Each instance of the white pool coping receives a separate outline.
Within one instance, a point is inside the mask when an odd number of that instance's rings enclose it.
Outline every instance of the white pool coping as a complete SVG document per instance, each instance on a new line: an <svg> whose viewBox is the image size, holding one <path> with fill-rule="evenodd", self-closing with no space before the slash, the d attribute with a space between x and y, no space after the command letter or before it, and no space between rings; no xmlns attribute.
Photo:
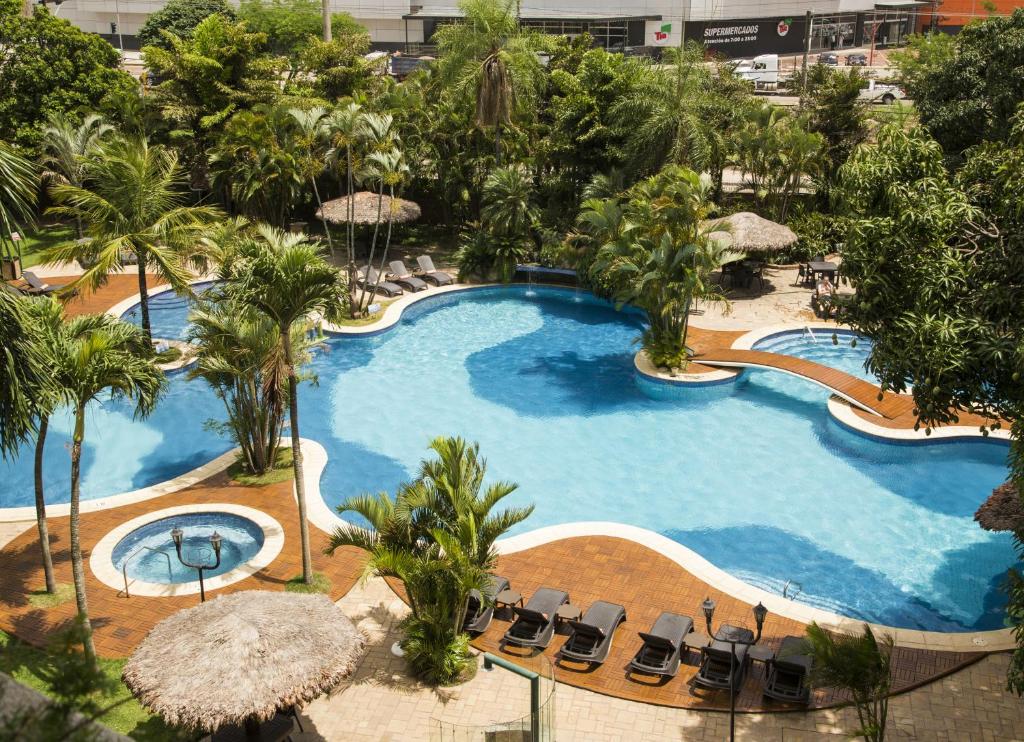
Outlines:
<svg viewBox="0 0 1024 742"><path fill-rule="evenodd" d="M735 380L741 372L722 369L717 369L707 372L683 372L669 373L653 364L645 351L641 350L634 355L634 368L640 374L656 381L681 385L706 386Z"/></svg>
<svg viewBox="0 0 1024 742"><path fill-rule="evenodd" d="M864 622L790 600L748 584L718 568L689 548L648 529L610 522L595 521L570 523L542 528L498 541L496 545L500 553L510 553L574 536L608 536L626 539L657 551L709 585L751 605L761 602L774 613L801 622L817 621L820 625L842 633L860 633ZM1005 651L1016 647L1011 629L974 632L932 632L869 624L874 631L890 634L899 646L942 651L977 652ZM316 441L303 438L303 467L309 521L328 534L345 524L324 501L320 488L320 477L328 461L326 449ZM136 502L180 490L225 468L235 459L235 449L180 477L133 492L100 499L83 501L81 509L85 512ZM325 323L324 329L332 334L357 336L377 334L396 325L407 307L436 295L492 286L496 284L471 285L454 284L403 296L388 305L378 322L359 327L335 326ZM831 400L828 407L845 424L872 435L903 440L905 431L871 425L851 412L847 406ZM734 349L776 333L804 329L851 329L842 325L818 323L792 323L773 325L746 333L731 344ZM0 522L34 520L34 507L0 509ZM137 294L107 311L118 316L140 300ZM55 515L66 514L67 504L47 507ZM1008 431L993 431L992 437L1009 438ZM154 287L149 296L172 289L167 287ZM951 437L969 437L967 433L956 432ZM972 436L981 436L977 429L969 429ZM208 282L209 277L191 283ZM149 513L146 522L155 518ZM211 506L200 506L200 512ZM846 408L845 416L839 408Z"/></svg>
<svg viewBox="0 0 1024 742"><path fill-rule="evenodd" d="M281 552L285 540L284 531L280 523L268 514L256 509L232 503L214 503L184 504L146 513L123 523L110 531L93 547L90 558L90 566L94 574L101 582L119 591L125 590L124 574L113 565L112 553L118 543L135 530L155 521L178 515L198 513L229 513L245 518L257 524L263 530L264 542L261 548L251 559L227 572L204 580L206 591L213 591L244 579L270 565ZM200 590L199 580L170 584L149 582L128 578L128 591L130 596L165 597L198 594ZM167 553L172 563L178 559L176 553Z"/></svg>

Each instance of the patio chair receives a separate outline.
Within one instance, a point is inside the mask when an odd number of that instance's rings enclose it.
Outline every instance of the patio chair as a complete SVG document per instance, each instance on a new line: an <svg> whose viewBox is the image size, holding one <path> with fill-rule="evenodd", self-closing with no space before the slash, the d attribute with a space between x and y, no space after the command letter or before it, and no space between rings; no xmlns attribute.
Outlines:
<svg viewBox="0 0 1024 742"><path fill-rule="evenodd" d="M710 645L702 650L700 666L694 681L699 685L714 689L729 689L735 672L735 688L741 686L747 667L748 642L752 643L754 639L753 631L744 628L725 625L719 631ZM729 637L746 643L735 644L735 655L728 640L724 640Z"/></svg>
<svg viewBox="0 0 1024 742"><path fill-rule="evenodd" d="M475 589L470 591L469 602L466 616L463 626L464 631L474 633L482 633L487 630L493 618L495 608L494 599L500 592L509 588L511 584L507 578L495 575L490 575L490 583L485 596Z"/></svg>
<svg viewBox="0 0 1024 742"><path fill-rule="evenodd" d="M362 287L371 290L376 284L378 293L391 297L397 296L403 293L402 287L389 281L383 280L377 270L369 266L365 266L359 270L359 274L357 280Z"/></svg>
<svg viewBox="0 0 1024 742"><path fill-rule="evenodd" d="M504 642L524 647L546 648L554 635L557 609L570 600L567 592L550 588L540 588L532 596L525 607L512 606L517 619L504 635Z"/></svg>
<svg viewBox="0 0 1024 742"><path fill-rule="evenodd" d="M629 669L633 671L672 678L676 675L680 666L684 638L693 630L693 620L689 617L669 612L663 612L648 632L637 632L644 644L630 662Z"/></svg>
<svg viewBox="0 0 1024 742"><path fill-rule="evenodd" d="M449 285L453 283L452 276L435 268L431 257L426 255L422 255L417 258L417 264L422 278L428 282L438 286Z"/></svg>
<svg viewBox="0 0 1024 742"><path fill-rule="evenodd" d="M763 695L778 701L804 703L809 703L810 690L808 681L812 665L812 658L808 655L805 641L799 637L787 636L783 640L775 657L767 662L763 685Z"/></svg>
<svg viewBox="0 0 1024 742"><path fill-rule="evenodd" d="M400 260L390 261L391 279L409 291L416 292L426 290L428 287L425 281L420 278L413 276L404 265L404 262Z"/></svg>
<svg viewBox="0 0 1024 742"><path fill-rule="evenodd" d="M51 284L43 282L36 274L30 271L23 271L22 275L24 279L29 285L27 293L35 295L49 295L63 289L67 286L63 284Z"/></svg>
<svg viewBox="0 0 1024 742"><path fill-rule="evenodd" d="M562 658L595 664L602 664L607 657L611 647L615 630L626 618L625 609L620 605L604 601L595 601L580 620L568 621L573 633L563 646L560 653Z"/></svg>

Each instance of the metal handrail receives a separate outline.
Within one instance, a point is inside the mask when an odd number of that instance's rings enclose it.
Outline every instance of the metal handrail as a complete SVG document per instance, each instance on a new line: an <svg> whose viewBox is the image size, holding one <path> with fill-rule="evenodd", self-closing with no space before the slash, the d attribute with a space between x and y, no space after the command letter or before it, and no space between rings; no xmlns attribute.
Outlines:
<svg viewBox="0 0 1024 742"><path fill-rule="evenodd" d="M142 546L131 554L122 564L122 573L124 581L124 594L126 598L130 598L127 575L126 571L129 562L144 551L150 551L164 555L167 560L168 572L168 578L169 582L173 581L171 561L168 552L147 546Z"/></svg>
<svg viewBox="0 0 1024 742"><path fill-rule="evenodd" d="M787 580L783 588L782 594L784 598L793 599L802 591L802 585L794 580ZM791 585L796 588L792 596L787 593Z"/></svg>

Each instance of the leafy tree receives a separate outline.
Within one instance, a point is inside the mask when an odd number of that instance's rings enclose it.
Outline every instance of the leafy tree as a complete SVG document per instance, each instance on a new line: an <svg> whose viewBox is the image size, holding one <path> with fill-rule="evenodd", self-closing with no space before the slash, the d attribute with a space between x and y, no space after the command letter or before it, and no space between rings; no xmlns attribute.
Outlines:
<svg viewBox="0 0 1024 742"><path fill-rule="evenodd" d="M813 660L810 681L816 687L831 687L846 691L852 697L861 727L855 733L863 737L866 742L884 742L889 695L892 681L892 659L893 641L891 637L876 638L869 626L865 623L863 634L856 636L841 635L835 636L822 629L816 622L812 622L806 629L806 641Z"/></svg>
<svg viewBox="0 0 1024 742"><path fill-rule="evenodd" d="M136 88L138 83L118 68L120 60L118 52L99 36L82 31L64 19L53 16L45 8L36 8L29 18L21 16L21 3L14 0L0 0L0 47L4 52L0 57L0 139L32 148L38 143L43 126L50 117L76 113L81 110L95 110L102 99L112 91Z"/></svg>
<svg viewBox="0 0 1024 742"><path fill-rule="evenodd" d="M495 128L495 160L500 166L502 157L501 135L503 127L511 126L514 116L531 117L535 115L536 105L545 84L545 71L538 58L538 52L543 51L549 43L545 37L521 26L512 0L461 0L459 5L464 17L459 23L442 26L434 36L440 58L438 64L441 86L451 88L453 94L475 102L475 122L482 128Z"/></svg>
<svg viewBox="0 0 1024 742"><path fill-rule="evenodd" d="M147 271L153 271L178 291L188 291L188 264L199 259L197 244L208 224L221 214L213 207L185 205L184 175L175 152L149 143L144 139L115 138L96 149L85 161L85 188L64 183L52 187L51 192L60 205L51 209L53 213L84 220L88 240L56 246L47 252L47 260L66 262L74 260L89 266L73 285L100 286L112 271L122 268L130 255L136 261L141 307L142 328L147 336L151 335L146 277Z"/></svg>
<svg viewBox="0 0 1024 742"><path fill-rule="evenodd" d="M970 22L956 36L950 37L940 34L912 38L907 51L894 57L901 79L924 125L948 155L956 156L971 146L985 140L1003 140L1009 135L1018 104L1024 97L1024 80L1018 72L1024 63L1024 9L1016 8L1010 16L995 16Z"/></svg>
<svg viewBox="0 0 1024 742"><path fill-rule="evenodd" d="M34 341L35 337L29 314L28 300L0 288L0 453L4 458L17 454L19 446L34 430L36 421L33 393L52 391L53 381L40 348Z"/></svg>
<svg viewBox="0 0 1024 742"><path fill-rule="evenodd" d="M495 269L499 279L506 282L511 280L516 265L531 252L530 236L534 235L540 212L534 201L533 184L527 172L521 166L498 167L490 173L485 181L481 214L485 237L481 241L469 234L468 246L459 254L460 274L471 275L475 273L485 278ZM476 230L470 225L470 233Z"/></svg>
<svg viewBox="0 0 1024 742"><path fill-rule="evenodd" d="M319 0L241 0L238 16L255 31L266 35L268 51L276 55L286 56L293 60L297 59L309 44L322 36L325 16L331 18L331 32L323 38L324 43L329 43L336 37L360 33L365 34L366 30L347 13L340 13L330 16L324 12L325 5Z"/></svg>
<svg viewBox="0 0 1024 742"><path fill-rule="evenodd" d="M324 260L318 247L301 234L289 234L267 227L260 227L258 239L249 240L240 246L241 267L231 285L231 294L240 303L250 306L263 315L277 327L284 369L288 382L288 400L296 497L299 509L303 583L310 584L313 576L310 551L298 407L298 365L301 359L292 343L293 330L297 324L305 323L314 312L330 320L339 317L344 309L346 286L336 270Z"/></svg>
<svg viewBox="0 0 1024 742"><path fill-rule="evenodd" d="M60 334L56 341L56 364L50 368L59 393L73 411L74 424L71 448L70 536L72 568L78 614L82 629L82 643L89 665L95 667L96 657L88 611L84 566L80 536L80 468L89 404L101 398L126 398L135 402L135 417L146 417L154 408L166 382L163 372L155 365L152 347L146 333L136 326L107 315L86 315L70 319L59 327Z"/></svg>
<svg viewBox="0 0 1024 742"><path fill-rule="evenodd" d="M33 221L39 180L35 165L5 142L0 141L0 244L4 256L13 255L13 233L21 229L20 224Z"/></svg>
<svg viewBox="0 0 1024 742"><path fill-rule="evenodd" d="M708 239L699 225L709 212L709 184L692 171L678 166L669 166L661 172L637 184L627 192L628 201L622 205L616 198L610 203L586 201L579 221L599 246L590 269L591 279L608 287L612 296L620 305L628 303L645 310L649 325L642 337L643 349L656 366L684 369L688 361L687 335L690 311L695 301L724 301L720 287L711 281L711 272L744 256Z"/></svg>
<svg viewBox="0 0 1024 742"><path fill-rule="evenodd" d="M835 185L839 169L846 161L854 150L867 138L868 130L864 102L860 100L860 91L866 86L866 79L855 69L841 71L825 65L817 64L811 68L807 86L801 98L801 106L806 116L808 131L820 134L824 140L819 195L826 197Z"/></svg>
<svg viewBox="0 0 1024 742"><path fill-rule="evenodd" d="M344 183L344 195L348 198L346 216L346 266L350 291L356 286L356 280L354 206L351 196L355 193L356 172L362 168L359 162L362 152L362 146L368 134L364 112L359 104L351 102L327 114L324 126L330 146L325 155L326 161ZM358 310L357 302L352 301L350 307L354 317Z"/></svg>
<svg viewBox="0 0 1024 742"><path fill-rule="evenodd" d="M44 167L49 167L42 175L51 181L80 188L84 185L87 157L93 153L100 144L105 136L112 132L113 127L105 123L101 115L89 113L80 124L76 125L66 117L53 117L43 132L41 148L43 154L42 161ZM81 216L76 217L77 237L82 238L84 234Z"/></svg>
<svg viewBox="0 0 1024 742"><path fill-rule="evenodd" d="M471 590L484 592L497 555L493 545L499 537L531 515L533 506L493 512L498 504L517 489L516 484L500 482L484 487L486 461L479 456L479 447L460 438L435 438L430 446L437 459L422 461L417 479L400 487L393 498L384 492L351 497L338 507L339 514L355 513L368 523L368 527L347 524L336 529L325 552L332 555L339 547L354 546L368 553L367 572L402 580L412 613L403 623L403 648L414 671L429 682L444 684L456 681L465 670L469 657L468 637L462 632Z"/></svg>
<svg viewBox="0 0 1024 742"><path fill-rule="evenodd" d="M235 19L235 9L225 0L169 0L162 8L148 16L138 33L139 41L142 46L152 46L170 49L167 39L163 34L164 30L181 39L189 39L198 25L210 15L219 14L230 20Z"/></svg>
<svg viewBox="0 0 1024 742"><path fill-rule="evenodd" d="M381 79L386 60L369 61L364 57L370 51L370 35L364 31L357 33L346 33L326 42L312 37L301 51L296 64L298 74L304 81L308 80L312 94L328 101L336 101L342 98L351 97L374 87L374 81Z"/></svg>

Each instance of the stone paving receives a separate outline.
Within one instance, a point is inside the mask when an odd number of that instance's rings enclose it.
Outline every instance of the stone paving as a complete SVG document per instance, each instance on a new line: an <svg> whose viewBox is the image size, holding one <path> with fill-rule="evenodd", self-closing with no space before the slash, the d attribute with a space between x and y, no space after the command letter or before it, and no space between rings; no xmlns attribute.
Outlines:
<svg viewBox="0 0 1024 742"><path fill-rule="evenodd" d="M483 725L523 717L528 710L528 683L505 671L479 672L468 683L452 688L431 689L409 678L404 661L390 654L391 644L399 638L395 626L408 609L381 579L372 579L348 592L338 603L368 636L369 652L352 679L329 696L314 701L303 712L304 733L293 736L294 741L343 740L354 742L431 742L468 739L451 732L464 725ZM889 736L893 739L1024 742L1024 702L1004 690L1008 654L994 654L942 680L893 698L890 704ZM558 742L587 742L709 740L727 739L729 718L725 713L670 708L612 698L559 683L555 695L555 725ZM745 740L811 741L848 739L858 725L852 709L828 709L809 713L737 714L737 739ZM449 725L447 736L440 736L439 721Z"/></svg>

